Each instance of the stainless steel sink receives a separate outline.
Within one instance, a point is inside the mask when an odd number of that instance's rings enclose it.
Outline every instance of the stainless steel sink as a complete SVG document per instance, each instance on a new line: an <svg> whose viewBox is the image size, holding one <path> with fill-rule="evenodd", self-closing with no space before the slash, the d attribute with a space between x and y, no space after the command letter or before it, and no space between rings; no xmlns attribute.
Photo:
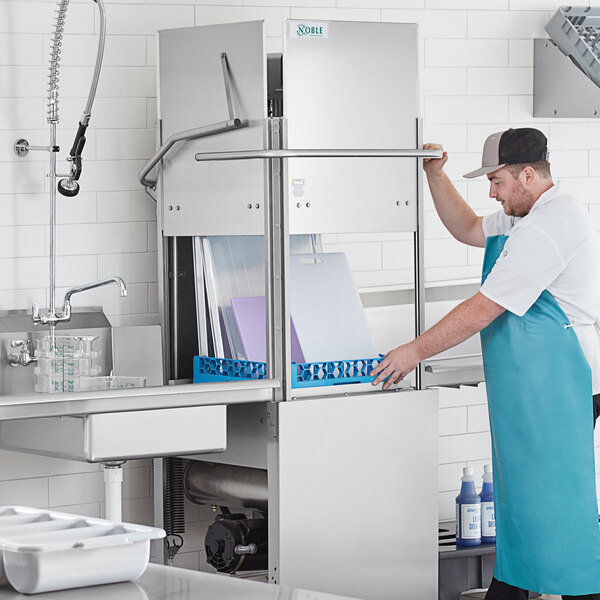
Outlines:
<svg viewBox="0 0 600 600"><path fill-rule="evenodd" d="M8 357L14 347L13 341L33 340L48 333L46 328L34 329L28 311L0 311L0 448L10 450L89 462L103 462L138 458L223 452L227 445L227 404L270 401L279 382L267 380L229 383L163 386L161 341L160 328L156 326L113 328L99 308L74 311L71 321L60 325L56 332L62 335L98 335L102 361L102 375L114 374L147 377L149 387L87 392L37 394L33 392L35 382L34 361L27 366L10 366Z"/></svg>

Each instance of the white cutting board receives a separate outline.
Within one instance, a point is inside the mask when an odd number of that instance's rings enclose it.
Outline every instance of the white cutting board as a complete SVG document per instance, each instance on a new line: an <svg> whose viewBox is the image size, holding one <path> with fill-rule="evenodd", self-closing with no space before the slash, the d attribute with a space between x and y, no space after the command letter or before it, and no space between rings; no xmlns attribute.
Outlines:
<svg viewBox="0 0 600 600"><path fill-rule="evenodd" d="M290 255L290 310L302 352L306 362L313 362L375 358L377 354L360 298L356 289L346 256L342 253Z"/></svg>

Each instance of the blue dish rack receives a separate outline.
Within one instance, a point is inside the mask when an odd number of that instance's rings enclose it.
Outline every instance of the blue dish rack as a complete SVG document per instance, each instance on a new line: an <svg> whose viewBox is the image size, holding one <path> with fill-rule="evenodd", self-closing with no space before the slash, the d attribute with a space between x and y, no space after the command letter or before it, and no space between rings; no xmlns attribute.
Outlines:
<svg viewBox="0 0 600 600"><path fill-rule="evenodd" d="M355 383L370 383L375 379L368 374L381 361L382 357L377 358L309 363L292 363L292 388L296 388L337 385ZM233 381L248 379L264 379L266 375L266 363L249 361L195 356L193 364L193 379L194 383Z"/></svg>

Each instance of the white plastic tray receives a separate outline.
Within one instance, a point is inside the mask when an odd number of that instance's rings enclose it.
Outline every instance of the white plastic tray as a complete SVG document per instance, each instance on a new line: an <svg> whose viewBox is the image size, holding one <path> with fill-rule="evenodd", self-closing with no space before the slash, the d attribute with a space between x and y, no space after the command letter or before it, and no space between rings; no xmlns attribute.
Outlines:
<svg viewBox="0 0 600 600"><path fill-rule="evenodd" d="M19 592L28 594L125 581L137 578L144 573L148 563L150 547L150 540L163 538L166 534L162 529L126 523L119 523L42 509L17 506L2 506L0 510L0 549L2 553L2 568L0 572L0 584L8 582Z"/></svg>

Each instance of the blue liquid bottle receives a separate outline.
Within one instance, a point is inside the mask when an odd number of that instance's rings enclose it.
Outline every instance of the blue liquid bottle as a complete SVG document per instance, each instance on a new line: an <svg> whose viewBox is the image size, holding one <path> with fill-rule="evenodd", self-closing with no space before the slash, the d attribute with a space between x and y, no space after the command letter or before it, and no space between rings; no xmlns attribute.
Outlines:
<svg viewBox="0 0 600 600"><path fill-rule="evenodd" d="M481 544L481 498L476 492L472 467L464 467L460 494L456 498L456 546L472 546Z"/></svg>
<svg viewBox="0 0 600 600"><path fill-rule="evenodd" d="M496 539L495 511L494 507L493 488L493 478L492 465L484 465L483 485L480 493L482 526L481 535L483 543L495 543Z"/></svg>

